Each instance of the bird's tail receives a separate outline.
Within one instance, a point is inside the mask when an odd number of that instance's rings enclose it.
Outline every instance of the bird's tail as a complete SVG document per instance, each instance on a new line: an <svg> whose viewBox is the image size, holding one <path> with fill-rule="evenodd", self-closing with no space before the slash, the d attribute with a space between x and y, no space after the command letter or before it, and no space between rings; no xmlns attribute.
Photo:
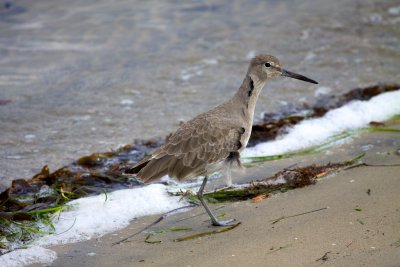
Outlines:
<svg viewBox="0 0 400 267"><path fill-rule="evenodd" d="M138 178L145 183L152 182L150 181L156 180L167 174L168 170L168 166L165 164L168 160L167 156L159 159L155 159L150 157L148 157L139 162L138 164L131 168L125 171L127 173L136 174L137 178Z"/></svg>
<svg viewBox="0 0 400 267"><path fill-rule="evenodd" d="M149 160L144 161L143 159L142 161L137 164L133 167L129 169L125 170L125 173L134 174L136 174L140 172L149 162Z"/></svg>

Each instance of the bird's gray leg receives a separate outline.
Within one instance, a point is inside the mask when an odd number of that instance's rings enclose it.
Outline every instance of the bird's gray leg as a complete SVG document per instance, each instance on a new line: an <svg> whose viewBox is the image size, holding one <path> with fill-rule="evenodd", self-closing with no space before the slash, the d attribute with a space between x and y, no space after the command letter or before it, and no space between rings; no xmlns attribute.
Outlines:
<svg viewBox="0 0 400 267"><path fill-rule="evenodd" d="M237 186L232 184L232 162L228 162L225 167L224 170L224 174L226 181L226 186L219 189L222 190L229 189L237 187Z"/></svg>
<svg viewBox="0 0 400 267"><path fill-rule="evenodd" d="M206 175L203 180L202 184L197 194L198 198L203 206L210 217L213 225L216 226L230 226L234 219L229 220L225 221L218 221L211 211L206 203L203 198L203 191L206 185L208 178Z"/></svg>
<svg viewBox="0 0 400 267"><path fill-rule="evenodd" d="M231 162L228 162L225 170L226 180L226 185L228 188L232 186L232 178L231 174L232 164Z"/></svg>

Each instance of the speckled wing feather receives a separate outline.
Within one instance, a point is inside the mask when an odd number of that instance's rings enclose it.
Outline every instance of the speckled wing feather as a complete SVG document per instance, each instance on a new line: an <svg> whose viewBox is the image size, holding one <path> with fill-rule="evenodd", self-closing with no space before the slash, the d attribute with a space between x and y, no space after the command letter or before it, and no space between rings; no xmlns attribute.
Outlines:
<svg viewBox="0 0 400 267"><path fill-rule="evenodd" d="M207 174L211 167L227 159L231 152L237 152L241 147L240 140L245 128L233 125L228 120L224 121L219 115L207 114L202 114L190 121L184 124L173 134L169 138L163 146L152 154L152 156L139 162L130 172L137 173L138 177L145 182L157 179L167 174L171 177L181 180L182 179Z"/></svg>

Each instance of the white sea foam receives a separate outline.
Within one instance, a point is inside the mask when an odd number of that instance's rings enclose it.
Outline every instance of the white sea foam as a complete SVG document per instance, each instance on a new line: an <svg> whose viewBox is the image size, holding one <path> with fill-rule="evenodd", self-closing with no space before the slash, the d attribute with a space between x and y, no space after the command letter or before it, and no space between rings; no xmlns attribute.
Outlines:
<svg viewBox="0 0 400 267"><path fill-rule="evenodd" d="M13 251L0 257L0 266L21 266L33 263L38 263L50 264L56 257L56 252L43 248L52 245L68 243L72 243L101 236L109 232L117 230L127 226L132 219L143 216L162 213L188 204L184 201L180 201L181 197L172 197L167 194L166 190L166 186L159 184L153 184L144 187L115 191L106 195L104 194L75 200L68 203L68 210L62 213L54 222L55 229L57 234L44 237L34 243L38 244L30 248Z"/></svg>
<svg viewBox="0 0 400 267"><path fill-rule="evenodd" d="M372 98L368 101L354 101L344 106L330 111L321 118L307 120L293 127L289 133L274 141L258 144L257 146L245 149L242 154L243 157L272 155L285 153L291 151L302 149L315 145L321 144L334 134L344 131L368 126L369 122L374 121L384 121L397 114L400 114L400 91L395 91L382 94Z"/></svg>
<svg viewBox="0 0 400 267"><path fill-rule="evenodd" d="M126 227L133 218L153 214L162 213L185 205L185 201L180 201L180 197L170 197L166 192L166 186L159 184L153 184L151 185L138 188L121 190L115 191L106 195L104 194L91 197L77 199L68 203L69 209L68 211L61 213L60 219L55 222L56 231L63 234L49 236L40 240L38 244L45 245L50 245L75 242L84 240Z"/></svg>
<svg viewBox="0 0 400 267"><path fill-rule="evenodd" d="M38 263L46 265L51 264L57 257L56 252L39 246L35 246L27 249L16 250L4 255L0 257L0 266L7 267L18 267L34 263Z"/></svg>

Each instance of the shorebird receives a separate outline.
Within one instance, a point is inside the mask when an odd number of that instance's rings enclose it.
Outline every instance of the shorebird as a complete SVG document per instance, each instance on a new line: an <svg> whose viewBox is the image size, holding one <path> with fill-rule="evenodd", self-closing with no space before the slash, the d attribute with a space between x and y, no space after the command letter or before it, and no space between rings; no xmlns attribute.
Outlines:
<svg viewBox="0 0 400 267"><path fill-rule="evenodd" d="M259 95L267 80L282 76L290 77L311 83L318 84L317 82L304 76L283 69L277 58L270 55L258 55L251 60L245 77L242 84L233 97L212 109L197 116L181 125L166 141L164 145L130 169L127 173L136 173L138 178L147 183L166 175L179 180L201 176L205 176L197 195L201 203L210 217L213 225L218 226L230 225L234 220L221 221L217 220L203 198L203 192L208 179L208 175L223 168L226 172L227 184L231 185L231 168L233 163L240 165L240 152L246 147L251 133L255 107Z"/></svg>

